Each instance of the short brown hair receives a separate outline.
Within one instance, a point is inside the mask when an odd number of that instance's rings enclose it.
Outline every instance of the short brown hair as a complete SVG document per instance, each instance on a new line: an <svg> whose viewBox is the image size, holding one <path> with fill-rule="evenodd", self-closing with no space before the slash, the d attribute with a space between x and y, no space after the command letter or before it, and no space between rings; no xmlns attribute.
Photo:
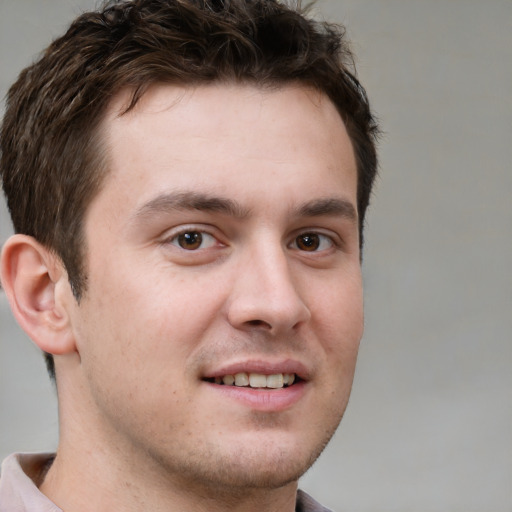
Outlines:
<svg viewBox="0 0 512 512"><path fill-rule="evenodd" d="M5 115L0 136L0 167L3 184L15 231L31 235L58 255L66 268L74 295L78 301L86 289L85 252L82 224L87 207L97 192L107 171L99 127L107 105L122 88L130 88L133 92L130 110L152 83L190 85L221 81L273 86L295 81L313 87L328 95L341 114L354 147L358 171L358 210L360 221L361 245L364 218L377 168L375 144L378 130L364 90L355 77L352 57L341 26L313 21L299 3L293 8L275 0L135 0L108 3L98 12L85 13L76 19L65 34L53 42L36 62L24 70L9 90ZM49 371L53 373L53 362L48 356Z"/></svg>

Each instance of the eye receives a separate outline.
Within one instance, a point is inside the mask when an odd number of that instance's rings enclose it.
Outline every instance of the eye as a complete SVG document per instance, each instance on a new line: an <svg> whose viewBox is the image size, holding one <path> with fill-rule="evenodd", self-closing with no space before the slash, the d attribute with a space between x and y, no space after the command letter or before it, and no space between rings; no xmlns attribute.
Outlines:
<svg viewBox="0 0 512 512"><path fill-rule="evenodd" d="M294 239L294 244L296 248L302 251L311 252L316 252L326 250L332 247L334 243L331 238L325 235L317 233L303 233L298 236Z"/></svg>
<svg viewBox="0 0 512 512"><path fill-rule="evenodd" d="M179 233L170 240L171 244L179 247L185 250L192 251L200 249L205 249L214 246L216 243L216 239L211 235L205 232L190 230Z"/></svg>

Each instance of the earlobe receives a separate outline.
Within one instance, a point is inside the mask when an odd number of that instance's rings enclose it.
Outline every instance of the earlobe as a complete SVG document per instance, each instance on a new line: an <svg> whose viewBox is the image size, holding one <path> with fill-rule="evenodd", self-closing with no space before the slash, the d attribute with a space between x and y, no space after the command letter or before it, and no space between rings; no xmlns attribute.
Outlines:
<svg viewBox="0 0 512 512"><path fill-rule="evenodd" d="M63 298L66 294L58 293L63 287L69 288L66 273L58 257L30 236L16 234L9 238L3 247L1 261L1 281L16 320L33 341L44 351L56 355L68 353L76 350L66 302Z"/></svg>

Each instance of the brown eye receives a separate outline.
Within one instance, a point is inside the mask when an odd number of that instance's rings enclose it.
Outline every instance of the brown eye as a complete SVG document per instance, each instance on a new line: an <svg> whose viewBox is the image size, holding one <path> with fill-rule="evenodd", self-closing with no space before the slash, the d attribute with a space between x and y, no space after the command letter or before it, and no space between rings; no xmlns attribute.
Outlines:
<svg viewBox="0 0 512 512"><path fill-rule="evenodd" d="M316 251L320 246L320 239L319 235L312 233L300 234L296 239L297 248L303 251Z"/></svg>
<svg viewBox="0 0 512 512"><path fill-rule="evenodd" d="M177 242L180 247L187 250L195 250L201 247L203 240L203 235L199 232L187 232L181 234L177 236Z"/></svg>
<svg viewBox="0 0 512 512"><path fill-rule="evenodd" d="M335 247L336 245L332 237L321 233L310 232L306 232L301 234L294 239L292 246L296 249L301 251L310 252L320 252L327 251Z"/></svg>
<svg viewBox="0 0 512 512"><path fill-rule="evenodd" d="M198 231L192 230L184 230L166 241L166 243L187 251L193 251L213 248L218 244L218 240L212 235L205 231L197 230Z"/></svg>

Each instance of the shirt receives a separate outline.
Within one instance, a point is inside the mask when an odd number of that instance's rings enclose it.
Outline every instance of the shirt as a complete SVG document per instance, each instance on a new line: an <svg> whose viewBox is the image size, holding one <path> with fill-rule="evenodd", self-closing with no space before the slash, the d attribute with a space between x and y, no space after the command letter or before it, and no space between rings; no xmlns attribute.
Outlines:
<svg viewBox="0 0 512 512"><path fill-rule="evenodd" d="M54 459L54 454L13 454L5 459L2 465L0 481L0 512L64 512L39 491L38 487L42 482L42 477ZM299 490L297 494L296 512L330 512L303 491Z"/></svg>

